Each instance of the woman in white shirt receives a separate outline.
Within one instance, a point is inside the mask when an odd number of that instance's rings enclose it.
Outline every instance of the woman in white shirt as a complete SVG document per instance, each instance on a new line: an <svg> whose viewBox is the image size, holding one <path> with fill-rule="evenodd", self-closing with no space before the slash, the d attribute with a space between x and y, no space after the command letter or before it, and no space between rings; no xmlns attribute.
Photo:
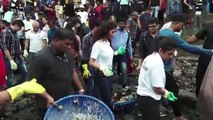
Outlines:
<svg viewBox="0 0 213 120"><path fill-rule="evenodd" d="M143 120L160 120L160 102L161 96L162 96L171 101L175 101L177 99L172 92L168 91L165 89L166 77L164 67L164 62L171 59L175 51L176 47L175 43L173 41L166 37L161 37L156 40L155 47L155 51L150 55L145 58L141 67L141 70L139 75L137 92L138 96L137 99L139 107L140 112L141 111L143 118Z"/></svg>
<svg viewBox="0 0 213 120"><path fill-rule="evenodd" d="M113 73L112 68L113 64L112 59L113 61L114 52L110 45L110 40L116 31L116 27L117 27L116 23L107 21L101 24L100 26L95 32L94 38L97 40L94 44L92 48L89 64L91 66L95 69L95 73L91 76L95 76L94 81L95 83L93 84L97 85L97 87L99 91L101 99L104 103L110 107L111 107L112 88L112 79Z"/></svg>

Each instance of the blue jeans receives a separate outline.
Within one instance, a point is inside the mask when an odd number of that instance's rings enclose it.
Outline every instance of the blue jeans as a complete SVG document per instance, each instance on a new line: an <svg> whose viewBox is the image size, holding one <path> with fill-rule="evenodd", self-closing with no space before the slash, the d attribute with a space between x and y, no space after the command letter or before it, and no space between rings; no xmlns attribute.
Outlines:
<svg viewBox="0 0 213 120"><path fill-rule="evenodd" d="M112 104L111 105L112 101L111 103L112 95L112 87L113 81L112 77L113 76L109 77L104 76L104 75L101 71L97 70L96 70L95 74L95 78L94 81L97 86L98 89L100 94L101 100L102 101L109 107L111 108Z"/></svg>
<svg viewBox="0 0 213 120"><path fill-rule="evenodd" d="M127 78L128 80L128 75L127 71L128 73L127 66L127 54L122 54L124 55L120 55L114 56L113 61L113 63L114 67L117 63L118 73L121 72L122 82L122 87L125 87L128 83Z"/></svg>
<svg viewBox="0 0 213 120"><path fill-rule="evenodd" d="M99 93L98 90L97 86L94 82L95 76L96 75L95 72L95 68L94 68L90 66L88 66L88 68L90 72L91 76L87 79L84 78L85 83L86 87L86 95L95 96L93 97L99 98L100 97L98 93Z"/></svg>
<svg viewBox="0 0 213 120"><path fill-rule="evenodd" d="M18 81L17 79L17 83L15 84L19 84L25 81L25 78L27 73L27 69L25 63L25 62L22 56L19 56L17 60L15 62L17 63L19 72L21 75L20 79ZM7 86L10 87L14 85L13 82L14 84L13 70L11 68L10 61L6 58L4 58L5 64L6 64L7 76Z"/></svg>

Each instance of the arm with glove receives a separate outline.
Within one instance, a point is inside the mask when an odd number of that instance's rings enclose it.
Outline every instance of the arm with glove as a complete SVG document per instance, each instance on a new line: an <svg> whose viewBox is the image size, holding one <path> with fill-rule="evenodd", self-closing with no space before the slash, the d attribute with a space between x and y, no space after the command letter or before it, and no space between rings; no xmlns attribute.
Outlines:
<svg viewBox="0 0 213 120"><path fill-rule="evenodd" d="M91 75L88 69L88 64L82 64L83 72L83 78L84 78L88 79Z"/></svg>
<svg viewBox="0 0 213 120"><path fill-rule="evenodd" d="M164 93L163 97L171 101L173 101L177 100L177 99L173 93L174 92L171 92L165 89L164 92Z"/></svg>
<svg viewBox="0 0 213 120"><path fill-rule="evenodd" d="M117 51L114 52L114 55L121 55L125 53L126 53L126 47L124 46L120 46L122 47L119 47Z"/></svg>
<svg viewBox="0 0 213 120"><path fill-rule="evenodd" d="M36 79L32 79L31 81L28 81L13 87L9 88L5 91L0 92L0 105L1 105L7 102L7 101L14 100L19 97L20 97L25 94L38 94L45 98L47 101L47 107L49 107L51 105L55 104L54 101L54 99L47 93L45 89L42 85L38 84Z"/></svg>
<svg viewBox="0 0 213 120"><path fill-rule="evenodd" d="M5 50L4 53L7 59L9 60L10 64L12 70L14 70L18 69L17 63L13 60L11 55L9 51L10 50Z"/></svg>
<svg viewBox="0 0 213 120"><path fill-rule="evenodd" d="M177 100L177 99L173 93L174 92L171 92L167 90L162 88L155 87L153 88L154 92L155 92L160 95L161 95L165 98L171 101L173 101Z"/></svg>
<svg viewBox="0 0 213 120"><path fill-rule="evenodd" d="M23 55L26 59L28 56L28 51L27 50L29 46L29 41L30 43L29 39L26 39L24 42L24 51Z"/></svg>
<svg viewBox="0 0 213 120"><path fill-rule="evenodd" d="M103 72L104 75L108 77L113 75L113 73L112 69L102 65L102 66L97 63L96 59L92 58L90 58L89 64L95 68L96 68Z"/></svg>

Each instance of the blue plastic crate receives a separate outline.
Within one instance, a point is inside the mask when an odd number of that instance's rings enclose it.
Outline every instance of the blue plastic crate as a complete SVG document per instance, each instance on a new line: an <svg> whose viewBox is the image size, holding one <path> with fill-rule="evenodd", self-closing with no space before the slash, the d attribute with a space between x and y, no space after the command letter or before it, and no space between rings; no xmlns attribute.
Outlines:
<svg viewBox="0 0 213 120"><path fill-rule="evenodd" d="M93 97L85 95L71 95L60 99L57 101L56 102L57 104L62 106L63 107L62 110L60 110L55 107L51 106L46 112L44 120L78 120L76 119L83 120L90 120L88 119L95 120L115 120L114 116L111 110L101 101Z"/></svg>
<svg viewBox="0 0 213 120"><path fill-rule="evenodd" d="M134 108L135 108L136 100L137 99L132 99L130 100L125 102L119 103L115 103L113 104L113 108L115 112L120 112L129 113L133 112Z"/></svg>

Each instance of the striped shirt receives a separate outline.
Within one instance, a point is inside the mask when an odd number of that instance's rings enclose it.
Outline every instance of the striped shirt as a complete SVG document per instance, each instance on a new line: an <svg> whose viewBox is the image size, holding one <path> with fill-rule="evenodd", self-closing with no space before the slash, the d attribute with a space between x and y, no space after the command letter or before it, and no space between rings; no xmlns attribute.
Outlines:
<svg viewBox="0 0 213 120"><path fill-rule="evenodd" d="M18 38L17 33L13 31L10 27L6 28L2 33L2 34L0 42L0 47L3 51L8 50L13 58L14 59L15 59L19 56L21 55L21 49L20 42Z"/></svg>

